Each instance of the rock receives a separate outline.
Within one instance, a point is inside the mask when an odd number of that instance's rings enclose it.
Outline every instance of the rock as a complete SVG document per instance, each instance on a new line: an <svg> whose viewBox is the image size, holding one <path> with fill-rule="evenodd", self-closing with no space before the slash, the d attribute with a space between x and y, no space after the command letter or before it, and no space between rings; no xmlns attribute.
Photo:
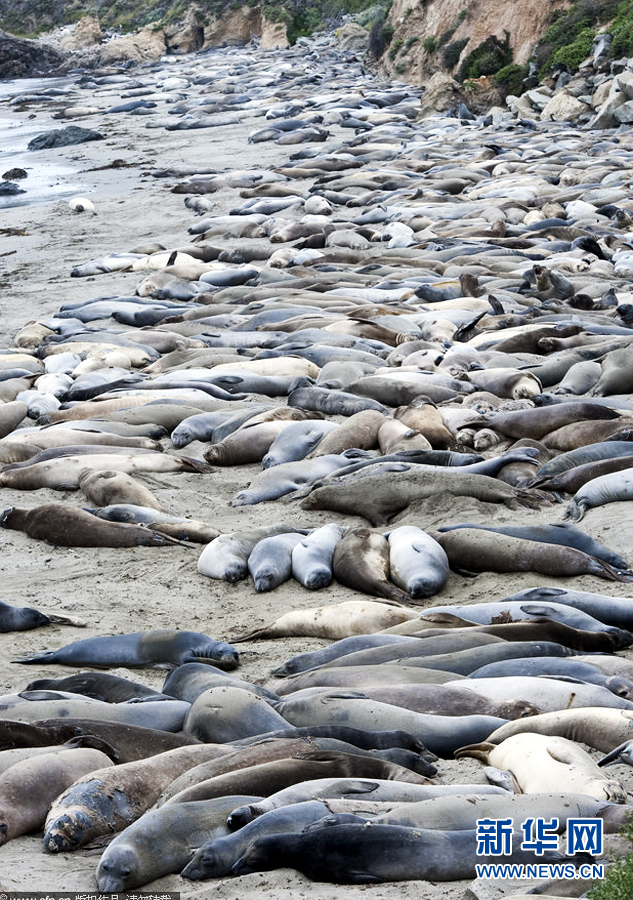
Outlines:
<svg viewBox="0 0 633 900"><path fill-rule="evenodd" d="M0 181L0 196L7 196L20 194L22 193L26 193L25 189L20 188L19 185L9 181Z"/></svg>
<svg viewBox="0 0 633 900"><path fill-rule="evenodd" d="M460 99L460 91L458 83L448 74L441 72L436 72L429 80L421 100L422 112L443 112L455 106Z"/></svg>
<svg viewBox="0 0 633 900"><path fill-rule="evenodd" d="M51 47L36 41L20 39L0 31L0 79L5 80L28 77L34 77L59 73L66 60L66 55Z"/></svg>
<svg viewBox="0 0 633 900"><path fill-rule="evenodd" d="M38 135L29 142L27 149L32 150L39 150L72 145L91 141L104 139L104 136L98 132L90 129L85 129L74 125L61 129L57 129Z"/></svg>
<svg viewBox="0 0 633 900"><path fill-rule="evenodd" d="M591 129L616 127L619 123L615 114L616 109L624 104L628 99L624 87L627 83L626 78L622 81L623 76L630 73L620 73L614 77L610 84L610 89L607 97L604 101L598 108L595 114L588 124Z"/></svg>
<svg viewBox="0 0 633 900"><path fill-rule="evenodd" d="M633 122L633 101L627 101L614 110L614 115L619 124L629 124Z"/></svg>
<svg viewBox="0 0 633 900"><path fill-rule="evenodd" d="M65 29L58 39L58 46L65 50L70 51L81 50L99 45L103 39L103 34L97 18L93 16L85 16L69 29Z"/></svg>
<svg viewBox="0 0 633 900"><path fill-rule="evenodd" d="M262 16L260 47L263 49L275 49L287 47L289 43L287 33L286 24L283 22L273 22Z"/></svg>
<svg viewBox="0 0 633 900"><path fill-rule="evenodd" d="M510 110L518 116L530 118L534 116L535 111L525 93L519 97L512 95L508 95L506 98L506 102Z"/></svg>
<svg viewBox="0 0 633 900"><path fill-rule="evenodd" d="M107 65L115 62L130 61L155 61L165 54L166 50L165 34L162 29L154 30L154 26L147 26L136 33L114 38L100 48L100 58L102 64Z"/></svg>
<svg viewBox="0 0 633 900"><path fill-rule="evenodd" d="M200 11L198 7L191 5L187 7L184 18L165 26L165 41L168 51L180 53L189 53L202 49L204 45L204 28Z"/></svg>
<svg viewBox="0 0 633 900"><path fill-rule="evenodd" d="M571 95L565 88L551 98L541 113L541 120L568 121L575 122L585 114L591 113L591 107L585 103Z"/></svg>
<svg viewBox="0 0 633 900"><path fill-rule="evenodd" d="M19 180L23 179L27 177L27 172L21 168L15 167L11 169L6 171L2 176L3 179L9 181Z"/></svg>
<svg viewBox="0 0 633 900"><path fill-rule="evenodd" d="M259 35L261 30L261 9L244 6L237 9L230 9L218 19L212 19L209 25L205 26L205 47L234 46L245 46L252 40L253 36Z"/></svg>
<svg viewBox="0 0 633 900"><path fill-rule="evenodd" d="M612 84L612 80L609 79L598 85L591 98L591 104L594 109L598 109L608 98Z"/></svg>
<svg viewBox="0 0 633 900"><path fill-rule="evenodd" d="M346 22L337 32L337 41L340 49L346 51L357 52L361 52L367 49L369 42L369 34L362 26L354 22Z"/></svg>
<svg viewBox="0 0 633 900"><path fill-rule="evenodd" d="M603 66L606 66L606 61L609 54L612 42L612 35L606 33L596 34L593 42L591 51L592 55L592 64L595 69L599 69Z"/></svg>
<svg viewBox="0 0 633 900"><path fill-rule="evenodd" d="M471 883L462 896L460 900L499 900L502 896L502 892L499 888L492 884L487 880L483 879L477 879Z"/></svg>

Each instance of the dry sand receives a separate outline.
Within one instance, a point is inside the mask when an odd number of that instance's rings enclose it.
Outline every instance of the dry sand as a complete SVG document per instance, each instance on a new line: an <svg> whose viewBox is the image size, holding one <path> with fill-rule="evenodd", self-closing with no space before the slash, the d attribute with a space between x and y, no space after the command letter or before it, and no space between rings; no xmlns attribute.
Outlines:
<svg viewBox="0 0 633 900"><path fill-rule="evenodd" d="M262 119L220 129L176 132L147 128L143 117L94 115L78 124L103 131L107 140L56 150L41 151L33 156L73 166L70 191L92 198L97 215L72 214L65 199L3 209L0 296L1 346L10 348L15 332L28 320L52 315L63 303L97 297L131 295L140 279L137 273L111 274L72 280L70 270L76 264L153 239L171 248L188 242L187 229L194 220L181 197L168 191L174 181L151 177L151 169L185 165L216 168L272 166L288 159L289 149L270 143L248 145L244 135ZM249 581L232 585L202 577L195 569L200 546L118 550L51 547L17 532L0 532L0 580L4 601L82 617L88 624L85 629L52 627L0 636L0 693L21 689L32 679L70 674L64 667L11 665L12 658L90 636L164 627L197 630L223 640L271 620L288 610L356 598L354 592L338 584L313 595L291 581L269 594L257 595ZM205 475L145 476L167 511L209 521L223 532L284 520L306 528L343 518L327 512L303 512L296 504L270 503L232 509L228 503L235 491L247 485L260 466L240 466ZM315 884L288 869L231 880L196 884L172 875L141 889L234 900L254 897L333 900L369 893L375 900L460 898L468 884L462 882L439 885L404 883L356 887ZM7 891L93 891L97 856L81 852L56 856L45 853L38 835L17 839L0 848L0 889ZM557 522L562 520L563 507L520 513L465 498L451 498L450 506L426 501L406 521L428 529L450 522ZM533 574L501 575L486 573L470 579L452 573L445 589L430 603L459 603L499 598L549 581ZM291 655L326 644L316 639L296 638L241 644L241 677L258 681ZM631 513L622 502L589 512L581 527L633 561L633 529L624 526ZM51 118L52 109L37 104L9 112L16 127L30 133L68 124ZM0 489L0 508L58 501L80 504L77 494L41 490L31 493ZM473 760L439 761L440 781L484 781L480 765ZM560 586L630 597L631 587L588 577L548 580ZM226 190L212 196L217 214L227 212L236 202L238 191ZM116 670L158 688L164 676L157 672ZM620 765L612 771L633 787L627 768ZM186 453L201 456L202 444L191 444ZM107 168L116 159L126 160L125 168ZM341 130L332 129L339 139L350 137ZM365 524L362 519L347 518L350 524ZM496 884L505 894L511 886Z"/></svg>

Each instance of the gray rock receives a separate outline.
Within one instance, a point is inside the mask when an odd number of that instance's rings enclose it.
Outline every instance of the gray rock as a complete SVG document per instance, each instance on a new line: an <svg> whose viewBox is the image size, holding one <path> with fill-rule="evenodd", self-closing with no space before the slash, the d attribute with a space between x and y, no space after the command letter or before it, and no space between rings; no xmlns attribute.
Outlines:
<svg viewBox="0 0 633 900"><path fill-rule="evenodd" d="M39 150L72 145L92 141L104 139L104 136L98 132L90 129L86 129L72 125L62 129L57 129L40 134L31 140L28 145L28 150Z"/></svg>

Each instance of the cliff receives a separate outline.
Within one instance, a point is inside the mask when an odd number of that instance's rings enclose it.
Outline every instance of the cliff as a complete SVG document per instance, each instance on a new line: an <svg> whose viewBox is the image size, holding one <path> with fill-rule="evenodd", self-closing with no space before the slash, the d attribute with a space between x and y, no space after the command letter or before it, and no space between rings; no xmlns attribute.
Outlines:
<svg viewBox="0 0 633 900"><path fill-rule="evenodd" d="M388 50L381 58L381 65L389 75L419 83L429 78L434 72L447 70L457 72L468 56L493 36L502 45L508 46L510 51L508 61L522 65L527 63L539 38L543 36L551 22L553 11L567 9L573 4L568 0L472 0L466 3L462 0L393 0L389 21L394 31Z"/></svg>

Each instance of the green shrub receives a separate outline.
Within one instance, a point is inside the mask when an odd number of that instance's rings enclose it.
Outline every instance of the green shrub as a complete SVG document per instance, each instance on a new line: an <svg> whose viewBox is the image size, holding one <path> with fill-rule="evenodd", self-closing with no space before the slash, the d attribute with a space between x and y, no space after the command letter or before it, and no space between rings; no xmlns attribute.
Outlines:
<svg viewBox="0 0 633 900"><path fill-rule="evenodd" d="M403 39L397 38L393 43L390 48L389 53L389 57L393 61L402 48L403 44Z"/></svg>
<svg viewBox="0 0 633 900"><path fill-rule="evenodd" d="M422 46L425 51L429 53L434 53L437 49L438 44L436 38L432 35L428 35L422 42Z"/></svg>
<svg viewBox="0 0 633 900"><path fill-rule="evenodd" d="M458 61L463 50L468 43L469 39L464 39L447 44L443 49L442 54L442 61L447 68L452 68Z"/></svg>
<svg viewBox="0 0 633 900"><path fill-rule="evenodd" d="M493 75L493 81L502 86L506 94L520 94L522 91L522 82L527 77L529 69L527 65L523 66L513 63L502 68Z"/></svg>
<svg viewBox="0 0 633 900"><path fill-rule="evenodd" d="M594 37L594 31L590 28L586 28L580 32L572 43L560 48L552 55L551 64L556 65L562 65L571 70L577 69L580 64L590 53Z"/></svg>
<svg viewBox="0 0 633 900"><path fill-rule="evenodd" d="M503 42L495 36L491 35L474 49L466 58L460 67L458 78L461 82L467 78L477 78L483 75L491 75L512 63L512 52L509 41L509 33L505 31L505 38Z"/></svg>

